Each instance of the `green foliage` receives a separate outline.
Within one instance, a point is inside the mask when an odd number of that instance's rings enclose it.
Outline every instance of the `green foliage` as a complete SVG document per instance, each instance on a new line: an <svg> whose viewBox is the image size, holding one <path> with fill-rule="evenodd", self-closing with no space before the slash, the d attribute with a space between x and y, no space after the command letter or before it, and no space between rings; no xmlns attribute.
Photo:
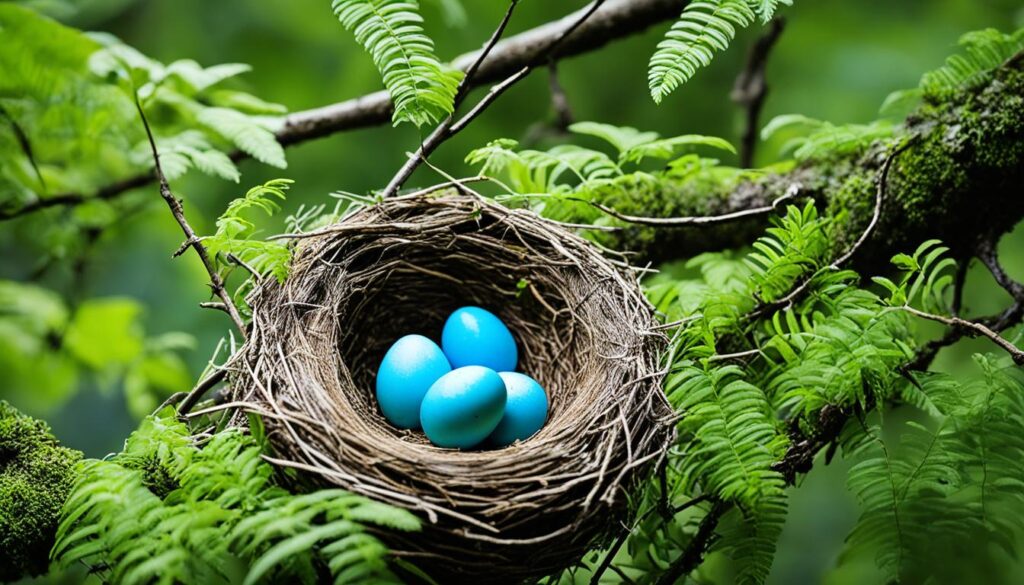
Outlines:
<svg viewBox="0 0 1024 585"><path fill-rule="evenodd" d="M762 18L769 18L778 2L749 2L745 0L711 0L689 3L658 46L650 61L648 72L649 89L655 102L660 103L663 98L690 79L699 69L708 65L716 52L726 50L736 34L736 29L750 26L757 16L750 4L756 4Z"/></svg>
<svg viewBox="0 0 1024 585"><path fill-rule="evenodd" d="M884 120L876 121L866 124L854 124L836 125L797 114L788 114L774 117L761 131L761 140L768 140L780 135L789 137L781 149L781 154L793 156L798 161L824 160L833 157L854 155L865 151L874 141L892 137L896 127Z"/></svg>
<svg viewBox="0 0 1024 585"><path fill-rule="evenodd" d="M229 92L218 91L222 82L250 70L246 64L225 64L204 68L190 60L182 60L164 65L113 39L104 39L108 46L90 56L89 67L96 76L117 82L133 99L137 97L145 108L159 111L152 124L163 166L169 180L179 176L192 167L209 174L237 182L240 174L225 152L211 148L209 140L222 147L232 146L260 161L279 168L287 166L282 146L277 141L273 133L278 123L272 118L265 118L262 113L284 113L284 108L237 91ZM144 164L151 156L147 142L141 140L135 151L138 164Z"/></svg>
<svg viewBox="0 0 1024 585"><path fill-rule="evenodd" d="M62 447L53 436L47 424L22 414L4 401L0 401L0 551L0 582L16 581L20 578L45 573L49 565L48 553L56 532L60 510L75 480L75 467L82 454L78 452Z"/></svg>
<svg viewBox="0 0 1024 585"><path fill-rule="evenodd" d="M394 103L395 110L393 118L395 125L407 121L419 126L435 123L453 112L456 92L463 73L443 66L434 54L433 41L424 33L417 0L332 0L332 8L344 27L353 33L356 39L371 56Z"/></svg>
<svg viewBox="0 0 1024 585"><path fill-rule="evenodd" d="M113 181L147 171L154 165L132 101L132 86L137 87L147 108L169 178L176 178L190 168L237 182L240 176L225 152L236 147L271 165L285 166L283 152L272 135L284 106L268 103L229 86L239 74L250 70L246 64L226 64L204 68L189 59L164 65L106 35L89 35L59 24L28 9L9 3L0 4L0 27L4 32L5 51L0 56L0 208L11 211L34 201L65 192L89 194ZM120 81L121 89L106 80Z"/></svg>
<svg viewBox="0 0 1024 585"><path fill-rule="evenodd" d="M0 348L0 366L5 373L5 391L32 412L46 412L72 395L81 377L90 376L106 391L123 381L128 409L139 418L151 413L162 400L174 392L186 390L191 385L190 374L179 353L194 347L191 336L175 332L149 337L142 327L143 307L134 300L116 297L95 298L80 302L72 311L57 294L43 287L0 280Z"/></svg>
<svg viewBox="0 0 1024 585"><path fill-rule="evenodd" d="M499 139L472 151L466 157L466 163L479 166L482 174L501 181L512 201L526 200L535 211L549 218L577 223L610 223L611 218L588 203L595 202L617 207L621 203L629 204L647 190L656 190L666 183L682 180L695 168L712 173L732 173L733 169L723 168L713 169L715 162L692 154L676 157L681 152L703 146L735 153L731 144L721 138L699 135L685 135L663 138L658 133L594 122L579 122L568 127L574 134L599 138L614 149L614 158L605 152L570 144L561 144L544 151L518 148L518 142L510 139ZM668 161L667 168L649 173L641 164L648 159Z"/></svg>
<svg viewBox="0 0 1024 585"><path fill-rule="evenodd" d="M861 505L861 516L848 539L843 559L873 558L889 579L907 582L959 583L972 580L980 573L995 581L1007 578L994 572L999 562L1015 554L1015 544L1021 536L1019 523L1012 521L1024 500L1024 476L1019 462L1024 453L1020 425L1024 418L1024 380L1019 369L992 357L975 356L983 376L961 382L943 374L916 374L913 388L921 406L933 415L924 422L907 422L899 440L888 438L877 428L866 429L871 439L850 456L859 461L850 471L848 483Z"/></svg>
<svg viewBox="0 0 1024 585"><path fill-rule="evenodd" d="M1003 33L995 29L990 28L966 33L958 40L963 53L950 56L943 67L923 75L919 87L925 96L940 99L956 91L977 86L991 78L992 71L999 67L1014 54L1024 50L1024 28L1011 33Z"/></svg>
<svg viewBox="0 0 1024 585"><path fill-rule="evenodd" d="M915 304L919 304L925 311L943 313L948 312L947 294L953 282L953 274L956 264L954 260L945 255L950 250L937 240L928 240L920 245L912 256L900 253L892 257L892 264L901 271L902 275L898 283L884 277L874 277L874 281L882 286L890 293L889 304L897 307Z"/></svg>
<svg viewBox="0 0 1024 585"><path fill-rule="evenodd" d="M109 461L88 460L83 463L80 476L62 512L52 557L63 568L84 561L107 580L120 583L197 583L320 582L328 576L336 583L371 583L398 582L388 569L386 548L366 529L370 526L409 531L419 529L419 521L409 513L337 489L295 495L274 484L272 467L261 460L261 445L236 429L217 432L202 447L194 443L185 425L176 421L173 410L169 409L143 423L126 443L125 451Z"/></svg>
<svg viewBox="0 0 1024 585"><path fill-rule="evenodd" d="M922 75L918 87L894 91L886 97L881 107L881 114L903 113L915 106L924 98L933 102L948 100L959 92L976 88L991 80L994 71L1016 54L1024 50L1024 28L1008 33L989 28L966 33L960 37L958 43L963 52L949 56L943 66Z"/></svg>
<svg viewBox="0 0 1024 585"><path fill-rule="evenodd" d="M232 201L217 221L217 232L212 236L204 237L203 241L209 252L220 257L225 257L230 254L247 264L260 275L270 273L281 283L287 277L291 251L286 244L275 241L252 240L256 230L255 224L243 214L248 211L260 210L271 216L280 209L279 201L283 201L286 197L285 193L293 181L286 179L274 179L262 185L254 187L241 197Z"/></svg>

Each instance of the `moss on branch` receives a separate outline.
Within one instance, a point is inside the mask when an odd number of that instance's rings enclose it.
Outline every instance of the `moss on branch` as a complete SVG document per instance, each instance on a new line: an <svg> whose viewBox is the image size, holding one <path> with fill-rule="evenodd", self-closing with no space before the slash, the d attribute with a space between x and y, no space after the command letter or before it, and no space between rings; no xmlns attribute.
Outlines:
<svg viewBox="0 0 1024 585"><path fill-rule="evenodd" d="M897 157L889 174L883 210L878 228L857 255L858 266L883 266L894 251L912 248L928 238L941 238L958 256L970 253L979 239L1003 234L1024 217L1024 139L1024 72L1017 68L1001 68L984 86L945 97L928 96L889 139L879 140L861 151L744 178L699 173L656 189L643 189L615 199L616 210L625 215L676 217L723 214L768 205L795 183L801 185L801 195L813 197L828 216L836 218L836 246L839 253L858 237L872 217L878 177L886 157L900 145L910 143ZM762 232L766 218L757 218L709 227L655 228L628 226L607 244L639 252L646 260L656 262L692 256L704 251L746 245Z"/></svg>

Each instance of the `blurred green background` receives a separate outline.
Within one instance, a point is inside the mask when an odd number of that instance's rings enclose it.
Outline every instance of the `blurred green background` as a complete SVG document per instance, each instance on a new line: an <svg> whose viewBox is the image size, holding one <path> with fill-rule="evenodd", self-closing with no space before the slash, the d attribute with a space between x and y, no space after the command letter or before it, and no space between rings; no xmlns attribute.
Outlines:
<svg viewBox="0 0 1024 585"><path fill-rule="evenodd" d="M88 0L76 2L20 2L48 12L77 29L109 32L161 62L191 57L204 65L236 61L253 65L242 89L296 111L354 97L380 88L379 76L366 56L332 16L328 0ZM770 91L761 124L778 114L799 113L839 123L873 121L884 97L893 90L914 86L922 73L941 64L962 32L990 26L1006 30L1024 25L1024 10L1019 0L801 0L783 12L788 25L771 57L768 73ZM79 281L71 280L72 266L61 266L45 279L48 287L83 298L128 297L147 307L142 322L149 336L182 330L196 337L196 347L184 354L192 378L197 377L230 324L222 314L197 308L209 295L204 271L193 253L171 260L182 236L153 186L133 196L147 205L103 234L85 259ZM646 62L667 24L559 65L559 74L576 120L592 120L656 131L664 135L701 132L737 141L743 120L728 94L758 27L742 33L731 49L658 107L646 91ZM174 185L177 195L185 199L188 218L199 233L213 233L213 222L228 202L250 186L281 175L296 181L280 218L304 205L328 202L332 191L364 192L383 186L419 140L416 129L407 125L343 133L288 149L289 168L283 171L246 160L240 186L191 173ZM791 511L773 571L772 583L861 582L868 574L832 571L841 543L857 514L853 499L844 489L845 470L835 463L818 467L792 492ZM95 458L118 449L137 421L130 415L118 386L82 377L72 393L46 400L6 392L5 373L0 371L0 396L51 422L59 439ZM443 146L431 160L452 175L471 173L461 160L470 149L497 137L527 138L552 121L547 76L539 71L511 91L463 133ZM441 11L442 0L423 0L427 26L442 57L452 57L480 46L505 10L504 2L464 0L465 23L450 22ZM0 279L26 281L42 252L29 220L0 223ZM1009 298L977 267L970 274L966 296L970 313L988 313L1003 309ZM509 34L530 28L582 6L584 2L540 2L525 0L515 14ZM1004 265L1013 277L1024 280L1024 229L1019 228L1000 244ZM942 354L935 367L950 371L969 367L969 353L986 348L982 342L966 342ZM776 161L777 144L760 145L757 164ZM421 170L408 185L437 183L436 174Z"/></svg>

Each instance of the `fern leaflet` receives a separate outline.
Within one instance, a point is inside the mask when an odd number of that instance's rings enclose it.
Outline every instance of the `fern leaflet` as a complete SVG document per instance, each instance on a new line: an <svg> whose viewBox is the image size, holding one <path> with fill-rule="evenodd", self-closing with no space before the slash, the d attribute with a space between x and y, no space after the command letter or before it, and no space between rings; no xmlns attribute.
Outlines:
<svg viewBox="0 0 1024 585"><path fill-rule="evenodd" d="M395 109L393 117L395 125L407 121L419 126L437 122L453 111L456 92L462 73L444 67L433 54L433 42L424 32L421 25L422 21L417 0L333 0L331 7L343 26L354 33L356 39L372 57L394 102Z"/></svg>

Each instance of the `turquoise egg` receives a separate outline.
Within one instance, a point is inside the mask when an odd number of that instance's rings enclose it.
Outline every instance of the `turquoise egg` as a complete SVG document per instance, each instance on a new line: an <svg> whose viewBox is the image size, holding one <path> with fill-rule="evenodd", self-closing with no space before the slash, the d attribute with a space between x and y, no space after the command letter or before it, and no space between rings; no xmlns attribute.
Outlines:
<svg viewBox="0 0 1024 585"><path fill-rule="evenodd" d="M518 440L525 440L539 431L547 420L548 412L548 396L539 383L530 377L516 372L500 372L499 375L504 382L507 394L507 398L504 415L498 425L489 437L489 443L499 447L507 446Z"/></svg>
<svg viewBox="0 0 1024 585"><path fill-rule="evenodd" d="M508 371L515 370L518 359L516 343L507 327L497 316L482 308L471 306L467 306L454 311L447 320L442 331L442 348L453 368L472 365L483 366L498 371Z"/></svg>
<svg viewBox="0 0 1024 585"><path fill-rule="evenodd" d="M406 335L395 342L385 355L378 370L376 381L376 395L381 411L390 422L399 428L416 429L420 428L420 406L426 393L435 382L452 369L440 347L428 338L420 335Z"/></svg>
<svg viewBox="0 0 1024 585"><path fill-rule="evenodd" d="M506 402L506 389L502 378L493 370L480 366L466 366L455 369L439 378L428 390L420 408L420 422L427 437L435 445L448 448L470 448L479 444L492 433L502 418Z"/></svg>

